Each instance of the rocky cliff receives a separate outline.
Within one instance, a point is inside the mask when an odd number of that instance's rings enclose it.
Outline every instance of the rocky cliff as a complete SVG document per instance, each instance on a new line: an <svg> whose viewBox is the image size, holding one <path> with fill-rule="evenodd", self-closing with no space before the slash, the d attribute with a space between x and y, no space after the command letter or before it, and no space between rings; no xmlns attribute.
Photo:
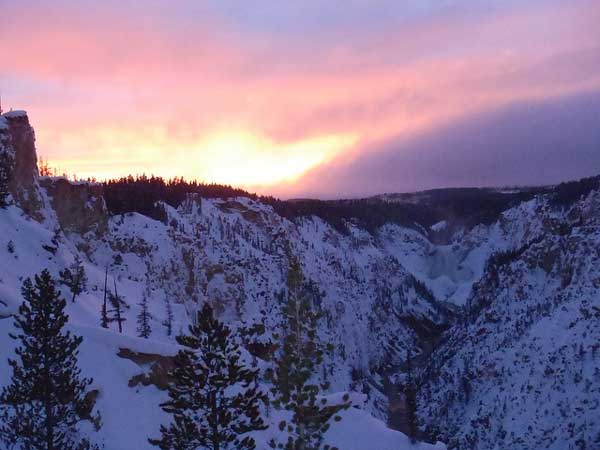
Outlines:
<svg viewBox="0 0 600 450"><path fill-rule="evenodd" d="M38 220L42 220L41 211L43 207L43 200L40 195L38 181L37 156L35 146L35 134L25 111L12 111L3 115L4 127L0 132L4 134L3 140L5 148L12 156L13 161L12 180L9 187L12 196L25 213Z"/></svg>

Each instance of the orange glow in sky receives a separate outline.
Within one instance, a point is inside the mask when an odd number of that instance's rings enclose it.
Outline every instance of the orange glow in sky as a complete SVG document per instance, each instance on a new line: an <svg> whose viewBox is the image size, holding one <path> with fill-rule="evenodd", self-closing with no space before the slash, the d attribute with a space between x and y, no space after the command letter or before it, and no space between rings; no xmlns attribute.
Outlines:
<svg viewBox="0 0 600 450"><path fill-rule="evenodd" d="M331 159L343 150L351 147L356 140L356 136L348 135L319 136L280 144L264 136L241 130L222 130L209 133L194 141L173 139L169 137L164 128L156 126L133 132L116 129L100 128L81 133L63 135L60 139L61 149L71 155L61 159L51 159L58 171L84 178L104 179L122 176L135 168L135 173L160 174L166 177L182 176L188 179L208 180L218 183L244 186L257 189L278 183L293 182L310 169ZM80 152L93 141L93 149ZM95 156L90 159L90 152Z"/></svg>

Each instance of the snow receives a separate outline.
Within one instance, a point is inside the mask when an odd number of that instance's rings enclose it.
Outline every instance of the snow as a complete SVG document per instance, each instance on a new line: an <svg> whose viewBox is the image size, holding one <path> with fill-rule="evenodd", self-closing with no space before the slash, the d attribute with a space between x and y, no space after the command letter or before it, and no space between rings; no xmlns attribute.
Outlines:
<svg viewBox="0 0 600 450"><path fill-rule="evenodd" d="M167 399L166 393L153 386L131 388L127 385L130 379L144 370L132 361L115 356L121 347L140 352L173 355L179 348L175 345L130 337L99 328L72 324L67 327L73 333L84 337L80 352L79 363L84 376L92 376L94 381L90 389L100 390L96 405L102 419L102 427L99 432L93 433L88 423L82 429L108 450L149 450L153 448L147 441L147 437L158 437L160 425L169 423L170 417L160 409L159 405ZM368 412L354 408L341 413L342 421L333 425L326 438L329 443L348 450L427 449L446 449L442 444L434 445L423 444L412 446L404 434L389 429L380 421L371 417ZM0 323L0 373L6 374L10 373L6 356L12 356L14 342L7 334L14 331L10 319L2 319ZM273 437L281 437L277 425L283 416L273 411L268 421L271 429L253 434L260 449L268 449L267 442ZM8 379L3 377L1 385Z"/></svg>
<svg viewBox="0 0 600 450"><path fill-rule="evenodd" d="M331 429L327 434L327 441L341 449L346 450L404 449L427 450L442 450L446 448L441 442L434 445L422 443L415 444L411 444L410 439L401 433L394 432L387 428L384 423L371 417L365 418L363 412L355 408L351 408L341 413L342 421L335 425Z"/></svg>
<svg viewBox="0 0 600 450"><path fill-rule="evenodd" d="M23 110L13 110L15 111L10 111L3 114L4 117L9 119L16 118L20 118L27 117L27 112Z"/></svg>
<svg viewBox="0 0 600 450"><path fill-rule="evenodd" d="M430 229L433 231L438 232L447 229L448 225L447 221L444 220L431 225Z"/></svg>

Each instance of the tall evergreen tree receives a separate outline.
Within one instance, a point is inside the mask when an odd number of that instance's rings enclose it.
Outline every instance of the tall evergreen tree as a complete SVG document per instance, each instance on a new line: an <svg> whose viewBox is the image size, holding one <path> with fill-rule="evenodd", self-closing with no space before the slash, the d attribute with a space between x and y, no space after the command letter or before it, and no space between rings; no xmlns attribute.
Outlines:
<svg viewBox="0 0 600 450"><path fill-rule="evenodd" d="M347 394L344 398L344 403L336 405L328 405L323 399L319 399L320 392L328 388L327 384L312 384L311 380L322 361L323 350L317 336L317 326L320 314L315 310L311 296L307 294L307 285L298 261L293 258L288 272L287 283L287 297L282 309L283 321L283 330L282 343L272 376L275 407L286 409L292 413L292 420L280 422L280 430L287 430L288 438L285 443L273 441L270 442L271 447L288 450L309 450L332 449L329 445L324 443L323 435L328 430L331 419L341 420L337 413L349 406Z"/></svg>
<svg viewBox="0 0 600 450"><path fill-rule="evenodd" d="M11 337L21 343L16 350L17 360L8 359L12 371L12 377L9 385L4 387L0 395L0 439L10 448L16 447L25 450L77 450L95 448L85 439L80 439L77 434L77 424L82 420L81 411L90 412L90 406L85 396L92 379L82 377L77 365L78 349L83 339L63 330L68 318L64 311L66 303L61 297L49 272L45 270L35 277L35 284L28 278L23 284L22 293L24 300L15 319L15 327L20 331Z"/></svg>
<svg viewBox="0 0 600 450"><path fill-rule="evenodd" d="M80 256L76 255L74 262L67 268L59 272L60 279L60 283L68 287L72 295L72 302L74 302L77 295L81 294L85 289L87 285L87 277L85 273L85 269L83 265Z"/></svg>
<svg viewBox="0 0 600 450"><path fill-rule="evenodd" d="M152 318L151 314L149 313L147 297L144 292L141 302L139 303L140 309L137 319L137 326L138 336L147 339L150 335L152 330L151 329L150 321Z"/></svg>
<svg viewBox="0 0 600 450"><path fill-rule="evenodd" d="M12 177L13 165L13 161L11 157L8 152L4 150L5 151L0 151L0 208L6 208L9 204L9 183Z"/></svg>
<svg viewBox="0 0 600 450"><path fill-rule="evenodd" d="M168 427L161 426L162 439L150 439L149 441L163 450L253 450L256 446L254 439L246 433L266 428L260 415L259 407L265 396L258 388L258 372L247 368L241 360L241 352L229 328L213 316L213 309L206 303L198 314L196 323L189 327L190 335L177 337L177 342L186 348L176 355L175 368L172 372L173 383L169 388L169 400L162 405L162 409L173 416L173 421Z"/></svg>

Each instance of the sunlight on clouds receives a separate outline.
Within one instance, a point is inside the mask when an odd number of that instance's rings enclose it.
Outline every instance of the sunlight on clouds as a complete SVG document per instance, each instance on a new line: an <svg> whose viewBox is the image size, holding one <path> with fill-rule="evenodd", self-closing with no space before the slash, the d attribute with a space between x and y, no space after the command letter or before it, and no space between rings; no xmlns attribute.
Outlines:
<svg viewBox="0 0 600 450"><path fill-rule="evenodd" d="M171 142L164 127L154 126L146 126L138 129L109 126L75 128L67 130L53 131L47 133L42 128L37 134L38 141L45 143L39 147L38 154L49 159L50 165L60 173L65 173L83 178L95 178L102 179L127 175L131 173L160 174L167 177L176 175L176 168L171 172L170 167L166 168L170 172L165 174L165 168L160 162L166 151L172 156L171 149L181 146L176 142ZM45 148L61 148L61 154L45 154Z"/></svg>
<svg viewBox="0 0 600 450"><path fill-rule="evenodd" d="M326 161L355 143L357 137L350 135L333 135L311 138L289 143L277 143L267 137L242 131L238 132L223 131L212 134L199 143L195 157L199 178L220 183L248 186L264 186L286 181L294 181L310 169Z"/></svg>
<svg viewBox="0 0 600 450"><path fill-rule="evenodd" d="M354 144L358 137L348 134L319 136L286 143L279 143L266 136L243 130L238 131L220 130L192 139L170 135L165 127L153 126L134 130L130 129L101 127L53 136L43 136L43 140L63 148L63 158L51 158L50 164L61 173L74 174L81 178L94 177L101 179L128 175L132 173L159 174L165 177L183 176L188 179L250 187L261 187L283 182L293 182L309 170L331 159Z"/></svg>

